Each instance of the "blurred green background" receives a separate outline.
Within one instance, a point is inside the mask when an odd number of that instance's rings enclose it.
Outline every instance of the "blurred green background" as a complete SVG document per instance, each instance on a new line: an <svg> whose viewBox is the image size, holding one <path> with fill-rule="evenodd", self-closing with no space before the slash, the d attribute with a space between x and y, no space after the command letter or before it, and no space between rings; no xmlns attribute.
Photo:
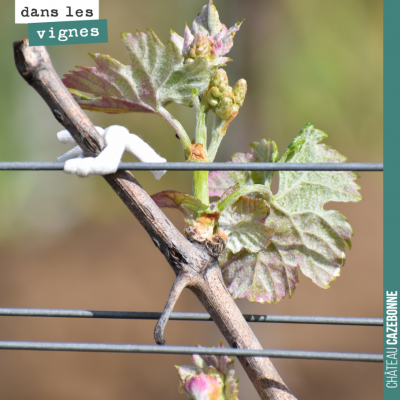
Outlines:
<svg viewBox="0 0 400 400"><path fill-rule="evenodd" d="M221 19L228 27L245 18L229 56L234 60L226 66L231 85L242 77L248 81L248 93L243 107L229 130L215 161L227 161L234 152L249 150L248 144L263 137L275 140L281 153L307 122L328 133L327 143L346 155L351 162L381 162L383 146L382 127L382 0L297 1L293 0L215 0ZM19 307L161 310L166 299L173 275L144 232L101 178L80 179L58 172L0 172L0 270L3 274L0 284L0 306ZM46 355L3 352L6 356L0 370L0 399L78 399L185 398L174 391L178 381L171 365L179 363L173 358L142 357L134 368L126 357L107 355ZM318 315L379 316L381 312L382 240L382 174L365 172L360 179L364 203L334 206L344 212L355 230L354 245L343 274L327 293L303 279L290 303L286 299L277 306L239 304L245 312ZM14 2L2 0L0 18L0 161L54 161L68 149L56 140L56 132L62 129L42 99L19 76L14 66L12 42L27 36L27 25L14 25ZM60 76L79 65L93 65L88 52L106 53L122 62L129 62L119 38L121 32L152 28L164 43L168 40L170 27L182 36L185 22L189 24L200 11L206 0L100 0L100 17L108 20L109 42L104 44L56 46L47 48ZM381 399L381 365L288 360L276 362L281 373L299 399ZM381 352L381 333L360 328L311 328L290 328L273 326L265 336L266 327L256 328L264 347L333 350L354 351ZM114 337L115 329L96 321L97 328L82 327L69 322L21 322L8 319L0 330L1 340L31 340L34 331L36 340L95 341L100 331L111 334L97 341L152 342L150 322L148 334L135 338L129 334L142 329L120 324L122 334ZM94 124L105 127L114 124L124 125L147 141L168 161L183 161L181 147L172 130L160 117L145 114L110 115L88 112ZM134 175L149 193L170 189L191 192L191 175L183 172L170 172L156 182L150 172L139 172ZM217 344L221 335L208 324L203 341L194 334L204 331L177 326L170 334L174 344ZM193 137L194 117L193 110L173 105L168 108ZM238 367L242 382L240 399L257 396ZM190 292L183 306L178 304L182 311L202 311ZM141 292L145 286L151 293L156 273L162 283L155 296ZM130 267L132 258L150 266L139 273ZM166 383L154 386L154 364ZM131 282L130 296L120 293L125 281ZM98 370L106 358L112 370ZM29 383L16 386L21 372ZM63 369L52 368L62 360ZM115 260L116 247L119 253L119 265ZM151 263L162 264L162 272ZM76 288L72 273L80 283ZM101 276L106 283L96 285ZM89 243L91 258L84 243ZM51 376L52 384L42 379ZM112 285L117 276L122 280ZM168 213L179 225L174 214ZM151 369L145 360L151 360Z"/></svg>
<svg viewBox="0 0 400 400"><path fill-rule="evenodd" d="M230 128L217 157L217 161L227 161L234 152L247 150L249 143L262 137L276 140L281 153L306 123L310 122L330 135L328 143L346 155L352 161L382 161L382 2L375 0L325 2L309 0L304 2L252 0L248 2L216 1L222 20L229 27L245 17L244 24L235 38L235 44L229 56L234 60L226 66L232 84L242 77L248 81L248 93L244 107ZM34 230L37 234L62 230L91 218L106 218L120 216L119 211L109 205L114 195L98 178L81 180L55 173L2 173L0 184L2 206L0 212L0 240L8 240L16 234ZM0 29L1 62L0 121L0 160L53 161L67 149L57 142L55 133L62 128L41 99L18 75L13 62L12 42L27 35L27 25L14 25L13 2L3 2ZM79 65L94 65L87 52L104 52L125 63L129 62L119 38L121 32L152 27L164 43L168 40L170 27L182 35L186 20L189 25L201 8L204 0L132 1L117 0L113 2L100 1L100 18L108 18L109 44L53 46L48 49L55 67L60 76ZM137 114L119 116L88 112L89 116L97 124L105 127L114 124L124 125L154 146L159 153L170 161L183 161L182 150L170 127L157 116ZM151 173L137 173L142 184L151 192L169 188L190 192L190 175L183 173L169 173L159 182L155 182ZM193 136L194 117L193 110L173 105L170 110ZM28 205L35 205L36 213L30 213ZM49 200L43 203L43 195Z"/></svg>

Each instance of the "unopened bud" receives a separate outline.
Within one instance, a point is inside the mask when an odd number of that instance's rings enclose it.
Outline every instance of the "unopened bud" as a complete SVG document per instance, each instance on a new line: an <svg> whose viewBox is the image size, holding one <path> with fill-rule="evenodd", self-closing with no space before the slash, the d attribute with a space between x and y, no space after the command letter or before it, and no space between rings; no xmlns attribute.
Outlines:
<svg viewBox="0 0 400 400"><path fill-rule="evenodd" d="M217 88L213 87L211 90L207 92L207 100L211 108L212 107L216 107L218 104L218 99L221 95ZM215 96L213 95L213 91L212 89L217 89L218 94Z"/></svg>
<svg viewBox="0 0 400 400"><path fill-rule="evenodd" d="M247 89L247 84L246 80L242 79L240 79L235 85L233 88L233 93L235 97L235 103L240 107L242 106L246 95Z"/></svg>
<svg viewBox="0 0 400 400"><path fill-rule="evenodd" d="M218 87L219 91L221 92L225 92L229 87L228 82L222 82Z"/></svg>
<svg viewBox="0 0 400 400"><path fill-rule="evenodd" d="M218 104L215 109L215 112L221 119L226 120L230 118L230 117L234 111L233 106L234 106L234 102L233 95L232 97L230 92L227 96L226 94L218 103Z"/></svg>
<svg viewBox="0 0 400 400"><path fill-rule="evenodd" d="M208 39L204 33L200 32L195 35L195 36L192 42L188 48L186 52L185 57L188 61L190 59L194 59L197 57L203 57L209 59L210 59L210 44Z"/></svg>
<svg viewBox="0 0 400 400"><path fill-rule="evenodd" d="M213 97L218 98L221 96L223 91L221 92L218 87L215 86L210 89L210 93L211 93Z"/></svg>
<svg viewBox="0 0 400 400"><path fill-rule="evenodd" d="M207 93L207 100L211 108L213 109L217 107L225 93L229 87L228 82L228 78L226 72L222 69L218 69L215 74L211 81L211 87Z"/></svg>
<svg viewBox="0 0 400 400"><path fill-rule="evenodd" d="M220 68L220 69L217 70L213 78L212 82L212 86L220 87L218 86L223 85L224 85L225 89L225 91L229 84L228 77L226 71Z"/></svg>
<svg viewBox="0 0 400 400"><path fill-rule="evenodd" d="M192 358L195 366L177 366L180 384L179 391L182 393L186 393L191 400L238 400L238 379L234 377L234 359L228 356L209 356L193 355ZM222 344L218 348L224 348Z"/></svg>
<svg viewBox="0 0 400 400"><path fill-rule="evenodd" d="M223 120L228 120L233 114L238 112L239 109L243 104L247 89L247 83L244 79L240 79L235 85L233 89L229 86L228 77L226 71L222 69L218 69L211 81L210 86L206 94L207 101L213 112Z"/></svg>

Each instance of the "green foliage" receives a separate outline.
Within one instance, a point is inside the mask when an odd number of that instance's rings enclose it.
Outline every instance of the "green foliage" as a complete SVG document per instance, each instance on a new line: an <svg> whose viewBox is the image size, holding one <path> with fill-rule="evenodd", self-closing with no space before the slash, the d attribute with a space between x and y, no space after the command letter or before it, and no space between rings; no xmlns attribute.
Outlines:
<svg viewBox="0 0 400 400"><path fill-rule="evenodd" d="M247 298L252 301L269 302L277 302L287 294L291 296L298 283L298 268L321 288L329 288L329 283L340 275L340 268L344 265L346 245L351 246L352 229L343 215L336 210L324 210L323 205L330 201L355 202L362 199L358 192L359 186L353 181L358 177L354 172L296 171L280 171L279 176L279 192L273 197L264 197L271 210L265 224L273 233L271 238L265 241L261 249L256 251L250 249L245 240L241 244L241 251L237 251L240 246L237 242L237 236L234 237L234 246L228 247L220 262L225 282L234 298ZM347 160L336 151L319 142L328 136L311 125L306 125L302 131L291 143L278 162L292 163L341 162ZM277 150L273 143L265 140L259 143L252 143L253 153L240 153L232 158L236 162L253 162L266 154L269 159L277 158ZM251 173L244 177L233 174L224 174L210 174L210 185L216 192L227 188L234 180L247 186L254 183ZM226 209L227 219L230 212L234 215L236 202L233 207ZM269 188L270 176L262 177ZM232 232L228 231L228 243ZM261 179L256 174L254 179ZM229 195L234 196L235 192Z"/></svg>
<svg viewBox="0 0 400 400"><path fill-rule="evenodd" d="M262 199L256 199L245 196L241 196L233 205L224 210L219 218L218 225L229 237L227 248L234 253L238 253L243 248L251 252L255 252L259 251L269 243L273 233L272 229L265 224L269 213L269 208L266 201Z"/></svg>
<svg viewBox="0 0 400 400"><path fill-rule="evenodd" d="M345 249L351 245L352 230L345 217L336 210L324 210L324 204L331 201L352 202L359 201L358 186L354 182L358 175L352 172L284 171L279 173L279 192L273 196L270 190L273 172L213 172L208 175L204 172L194 172L194 196L174 191L156 193L153 198L160 207L176 208L183 213L188 224L193 225L204 240L212 240L212 234L224 232L227 236L227 248L219 260L225 282L233 297L262 302L277 302L286 295L292 295L299 281L299 269L319 287L326 288L338 276L345 261ZM92 54L96 67L81 67L65 77L64 81L83 108L114 113L122 113L134 111L156 113L162 116L175 130L182 143L187 162L206 162L213 160L229 125L238 113L246 95L247 83L242 79L230 88L227 73L217 67L229 60L225 55L233 46L233 38L241 24L237 24L228 30L220 21L216 8L211 0L195 19L191 30L186 26L183 38L173 31L170 40L165 47L152 31L121 35L131 62L130 66L124 65L106 55ZM275 142L263 139L259 142L252 142L250 153L236 153L232 158L233 163L267 162L272 163L338 163L347 160L336 151L320 143L327 135L307 124L278 160L278 151ZM180 123L163 107L170 102L193 107L196 113L196 130L193 143ZM210 109L216 114L208 148L206 116ZM209 205L209 196L221 197L219 202ZM90 93L92 98L79 94L79 90Z"/></svg>
<svg viewBox="0 0 400 400"><path fill-rule="evenodd" d="M172 208L177 209L182 212L186 220L190 221L194 221L200 218L201 214L209 208L205 205L195 197L188 194L176 191L170 190L157 193L151 196L152 198L159 207Z"/></svg>
<svg viewBox="0 0 400 400"><path fill-rule="evenodd" d="M184 59L176 45L170 40L165 47L150 28L147 33L138 31L133 34L129 33L122 34L122 41L131 60L131 65L125 65L107 55L99 54L90 54L98 67L78 67L80 71L73 71L63 79L64 84L71 89L75 98L82 108L94 111L102 111L110 113L141 112L151 112L155 113L168 102L174 102L179 104L190 105L193 100L193 93L202 93L207 87L216 67L212 66L203 58L197 58L191 63L184 63ZM77 90L92 94L93 98L82 95Z"/></svg>

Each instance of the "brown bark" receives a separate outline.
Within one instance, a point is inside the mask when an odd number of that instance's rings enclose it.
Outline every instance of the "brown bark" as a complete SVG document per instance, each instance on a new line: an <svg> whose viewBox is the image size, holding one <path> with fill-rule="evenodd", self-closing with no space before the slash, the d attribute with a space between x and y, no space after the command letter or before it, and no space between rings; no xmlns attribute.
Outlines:
<svg viewBox="0 0 400 400"><path fill-rule="evenodd" d="M233 348L248 349L263 349L227 290L223 282L217 259L214 254L205 244L187 240L167 218L129 171L120 171L115 174L105 175L105 179L146 230L156 246L161 251L179 279L164 311L164 319L159 322L156 335L162 343L162 333L168 316L183 286L190 288L210 314L227 341ZM49 106L55 117L71 134L84 151L87 156L97 155L104 147L104 140L97 132L90 120L83 112L63 85L52 66L48 53L44 47L29 47L28 40L24 39L14 43L14 52L17 69L26 81L36 90ZM260 357L238 357L262 399L269 400L295 400L268 358Z"/></svg>

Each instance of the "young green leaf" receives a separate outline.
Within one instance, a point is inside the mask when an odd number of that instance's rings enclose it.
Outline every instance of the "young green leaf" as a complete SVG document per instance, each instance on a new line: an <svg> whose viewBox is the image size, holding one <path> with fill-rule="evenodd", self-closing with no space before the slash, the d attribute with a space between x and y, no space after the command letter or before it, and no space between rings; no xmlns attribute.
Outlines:
<svg viewBox="0 0 400 400"><path fill-rule="evenodd" d="M344 264L346 243L350 248L351 242L352 230L345 217L337 211L323 209L324 204L331 201L354 202L361 200L358 190L360 187L353 181L359 176L352 172L341 172L309 171L305 172L281 171L279 175L279 191L271 200L271 213L266 224L274 229L273 241L277 248L282 251L282 255L285 260L294 259L304 274L320 287L329 288L329 282L333 280L340 275L340 269ZM321 131L308 124L292 142L278 162L294 163L309 162L329 162L334 163L343 162L347 159L336 151L319 142L328 136Z"/></svg>
<svg viewBox="0 0 400 400"><path fill-rule="evenodd" d="M261 139L261 142L254 142L249 145L252 149L252 156L253 162L265 162L272 163L277 161L278 155L278 150L275 142L270 140ZM251 177L252 181L257 184L263 184L270 187L272 180L273 175L273 171L251 171Z"/></svg>
<svg viewBox="0 0 400 400"><path fill-rule="evenodd" d="M177 209L182 212L187 220L192 221L197 220L201 215L208 207L195 197L185 193L171 190L167 191L159 192L151 196L154 201L159 207L172 208Z"/></svg>
<svg viewBox="0 0 400 400"><path fill-rule="evenodd" d="M225 232L228 236L227 248L234 253L238 253L243 248L251 252L256 252L268 246L273 233L272 229L265 225L267 217L269 213L269 208L266 201L262 199L256 199L245 196L241 196L234 204L224 210L221 214L218 221L218 227Z"/></svg>
<svg viewBox="0 0 400 400"><path fill-rule="evenodd" d="M237 183L241 185L262 184L270 187L273 173L272 171L251 172L243 171L233 171L229 172L225 171L214 171L209 173L209 184L210 196L220 196L230 187ZM251 153L235 153L232 157L232 162L235 163L262 162L276 162L278 155L277 147L274 141L262 139L260 142L254 142L250 144L251 149Z"/></svg>
<svg viewBox="0 0 400 400"><path fill-rule="evenodd" d="M150 28L147 33L138 31L133 34L129 33L122 34L122 41L131 60L131 65L125 65L107 55L99 54L90 54L97 65L96 67L78 67L80 71L72 71L64 76L63 83L69 88L74 90L70 91L82 108L94 111L102 111L110 113L143 112L156 112L168 102L174 102L179 104L190 105L193 100L193 93L202 93L207 87L216 67L209 65L205 58L197 58L191 63L185 63L178 47L171 40L165 46ZM76 91L82 91L91 94L92 98L81 94Z"/></svg>
<svg viewBox="0 0 400 400"><path fill-rule="evenodd" d="M331 201L356 202L362 199L358 192L359 186L353 181L359 176L354 172L298 171L280 171L279 176L279 190L277 194L268 199L270 213L266 221L266 226L272 229L273 233L268 246L260 251L252 253L245 249L233 255L228 251L219 259L225 281L234 298L247 298L253 301L277 302L286 294L291 295L296 287L298 280L298 268L315 283L322 288L329 288L329 283L340 275L340 268L344 265L346 245L351 248L352 229L344 216L337 211L323 209L324 204ZM343 162L347 159L336 151L319 142L328 136L308 124L292 142L278 162L293 163ZM255 161L258 154L263 152L264 146L252 146ZM250 175L250 185L257 179L257 175ZM272 153L276 159L277 151L275 147ZM270 180L268 176L265 183L269 184ZM218 185L223 186L222 178Z"/></svg>
<svg viewBox="0 0 400 400"><path fill-rule="evenodd" d="M361 200L361 197L358 192L359 186L353 181L359 176L353 172L336 172L314 171L297 172L293 171L281 171L279 174L279 192L274 198L275 202L290 212L299 211L312 210L321 211L324 204L330 201L353 202ZM280 163L301 163L305 162L312 163L337 163L346 161L347 158L324 144L319 143L328 136L308 123L303 129L299 135L295 138L278 161Z"/></svg>
<svg viewBox="0 0 400 400"><path fill-rule="evenodd" d="M220 198L218 203L215 203L217 207L218 205L218 204L230 196L232 193L237 192L237 191L240 187L240 185L239 183L235 183L224 192Z"/></svg>

